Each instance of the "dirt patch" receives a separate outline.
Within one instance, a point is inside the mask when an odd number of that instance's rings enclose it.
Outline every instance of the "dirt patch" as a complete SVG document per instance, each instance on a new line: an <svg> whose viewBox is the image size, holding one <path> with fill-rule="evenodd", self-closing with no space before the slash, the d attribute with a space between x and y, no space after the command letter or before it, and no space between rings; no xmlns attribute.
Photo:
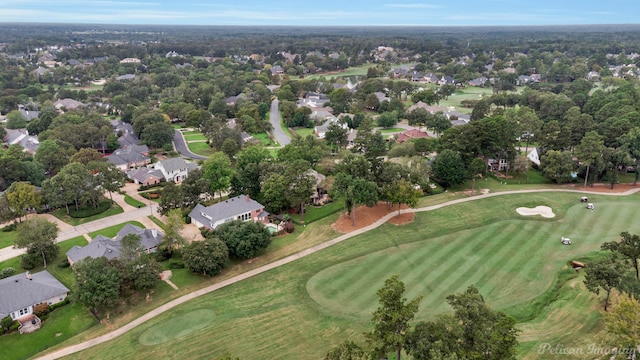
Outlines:
<svg viewBox="0 0 640 360"><path fill-rule="evenodd" d="M347 233L370 225L386 215L390 213L399 211L397 205L390 209L387 203L383 202L380 202L373 207L361 206L357 208L355 213L356 221L356 225L352 226L352 219L346 212L340 215L337 221L331 226L336 232ZM401 225L413 221L415 214L413 213L407 213L398 215L390 219L389 222L396 225ZM400 209L407 209L407 205L402 205Z"/></svg>
<svg viewBox="0 0 640 360"><path fill-rule="evenodd" d="M537 206L534 208L520 207L516 209L517 213L524 216L528 216L539 215L546 218L551 218L555 217L555 215L550 207L546 206Z"/></svg>

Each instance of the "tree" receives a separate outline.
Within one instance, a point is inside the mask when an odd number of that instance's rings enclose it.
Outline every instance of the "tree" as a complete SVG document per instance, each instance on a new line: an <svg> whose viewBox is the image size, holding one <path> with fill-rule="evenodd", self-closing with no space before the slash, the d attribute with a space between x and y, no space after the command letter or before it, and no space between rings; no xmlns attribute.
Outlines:
<svg viewBox="0 0 640 360"><path fill-rule="evenodd" d="M371 355L354 342L350 341L347 341L331 349L326 355L324 359L327 360L372 360Z"/></svg>
<svg viewBox="0 0 640 360"><path fill-rule="evenodd" d="M445 187L460 184L464 181L466 173L464 163L458 154L452 150L445 149L438 154L438 155L434 160L432 167L434 177Z"/></svg>
<svg viewBox="0 0 640 360"><path fill-rule="evenodd" d="M378 126L386 128L390 128L394 126L398 123L398 118L397 113L393 112L386 112L382 114L377 118L377 120Z"/></svg>
<svg viewBox="0 0 640 360"><path fill-rule="evenodd" d="M181 210L177 209L173 209L168 212L164 227L164 235L162 243L160 244L160 248L167 251L171 256L175 250L179 250L183 248L186 242L184 238L181 234L182 229L184 228L184 224Z"/></svg>
<svg viewBox="0 0 640 360"><path fill-rule="evenodd" d="M487 167L483 159L479 158L474 158L470 164L467 170L468 175L472 180L472 194L475 193L475 185L477 178L485 176L487 169Z"/></svg>
<svg viewBox="0 0 640 360"><path fill-rule="evenodd" d="M353 151L362 154L369 159L376 158L383 155L386 151L386 145L382 134L378 131L374 131L373 126L373 121L369 118L365 118L358 128L357 134L354 140L354 144Z"/></svg>
<svg viewBox="0 0 640 360"><path fill-rule="evenodd" d="M342 173L338 173L335 180L332 191L334 197L345 199L345 204L352 219L352 225L356 226L356 209L358 204L364 204L369 207L373 206L377 203L378 197L378 187L376 183L362 178L355 178L348 174Z"/></svg>
<svg viewBox="0 0 640 360"><path fill-rule="evenodd" d="M471 121L479 120L485 117L489 114L490 110L490 104L484 99L480 99L475 105L473 109L470 117Z"/></svg>
<svg viewBox="0 0 640 360"><path fill-rule="evenodd" d="M635 166L636 168L634 180L634 186L636 185L640 175L640 127L634 127L628 132L620 139L621 144L626 147L629 151L630 156L635 160Z"/></svg>
<svg viewBox="0 0 640 360"><path fill-rule="evenodd" d="M143 132L140 136L141 141L142 141L150 147L158 148L162 148L163 146L172 142L174 134L174 130L170 123L164 122L160 122L146 125Z"/></svg>
<svg viewBox="0 0 640 360"><path fill-rule="evenodd" d="M287 164L285 176L286 181L289 185L287 190L285 193L288 202L292 207L296 207L299 209L301 216L301 221L304 222L305 205L310 199L314 192L316 180L313 176L309 174L310 166L309 162L302 160L298 160L294 162Z"/></svg>
<svg viewBox="0 0 640 360"><path fill-rule="evenodd" d="M595 294L599 294L601 289L606 291L606 297L604 305L604 310L607 311L609 302L610 295L612 290L620 285L623 271L622 272L621 264L612 257L606 257L595 261L585 268L585 276L584 283L587 289Z"/></svg>
<svg viewBox="0 0 640 360"><path fill-rule="evenodd" d="M603 150L604 150L604 138L595 131L590 131L583 137L579 145L575 149L575 154L579 161L584 165L586 165L586 171L584 185L586 187L589 175L591 165L601 160Z"/></svg>
<svg viewBox="0 0 640 360"><path fill-rule="evenodd" d="M397 275L393 275L392 277L386 280L383 288L379 289L377 293L380 305L377 310L373 312L372 317L374 328L372 332L366 334L369 341L375 348L374 353L378 358L386 357L386 354L392 351L396 352L396 359L400 360L402 351L407 341L406 337L410 327L409 323L414 317L417 312L422 296L419 296L408 302L404 296L405 290L405 284L399 280Z"/></svg>
<svg viewBox="0 0 640 360"><path fill-rule="evenodd" d="M74 268L76 275L76 286L73 295L75 300L89 309L97 318L99 312L113 308L118 304L122 279L121 274L118 269L110 265L105 257L94 258L88 257L74 264Z"/></svg>
<svg viewBox="0 0 640 360"><path fill-rule="evenodd" d="M621 239L619 242L606 242L601 245L602 249L618 253L628 259L632 264L634 268L636 276L636 279L640 280L639 257L640 259L640 236L626 232L620 233Z"/></svg>
<svg viewBox="0 0 640 360"><path fill-rule="evenodd" d="M416 189L412 183L404 179L400 179L399 181L394 182L390 189L391 191L389 198L392 202L398 204L398 214L400 214L402 204L406 204L408 207L413 208L417 205L418 200L422 194L422 190Z"/></svg>
<svg viewBox="0 0 640 360"><path fill-rule="evenodd" d="M542 171L545 177L557 183L566 183L572 181L572 174L576 168L570 152L566 151L549 150L541 156L541 163Z"/></svg>
<svg viewBox="0 0 640 360"><path fill-rule="evenodd" d="M13 110L6 115L7 122L6 127L9 129L18 129L25 128L26 126L26 121L22 114L17 110Z"/></svg>
<svg viewBox="0 0 640 360"><path fill-rule="evenodd" d="M634 358L637 351L638 344L640 343L640 303L634 297L623 294L619 299L616 305L611 312L605 314L604 319L609 337L607 340L612 346L618 349L625 359Z"/></svg>
<svg viewBox="0 0 640 360"><path fill-rule="evenodd" d="M236 258L242 258L247 259L254 258L259 252L267 247L271 244L271 234L263 224L250 221L245 221L235 220L220 225L212 232L212 236L217 238L224 242L228 247L229 255Z"/></svg>
<svg viewBox="0 0 640 360"><path fill-rule="evenodd" d="M212 276L216 275L225 267L229 260L229 250L224 242L216 238L208 238L203 241L193 241L190 245L186 246L183 252L183 261L188 269L195 273Z"/></svg>
<svg viewBox="0 0 640 360"><path fill-rule="evenodd" d="M483 359L492 360L515 359L515 351L518 344L517 339L518 331L515 327L516 320L502 312L496 311L490 308L474 286L470 286L464 293L447 296L447 301L454 310L453 316L447 315L441 316L434 321L418 323L408 337L407 350L416 360L437 359Z"/></svg>
<svg viewBox="0 0 640 360"><path fill-rule="evenodd" d="M428 128L434 129L437 138L439 138L441 133L452 127L451 126L451 122L442 112L438 112L428 117L425 126Z"/></svg>
<svg viewBox="0 0 640 360"><path fill-rule="evenodd" d="M123 186L125 179L122 172L113 163L102 160L88 162L86 166L87 168L93 175L94 184L98 185L99 189L105 190L109 192L111 202L113 202L112 193L119 190Z"/></svg>
<svg viewBox="0 0 640 360"><path fill-rule="evenodd" d="M25 221L19 225L17 231L16 246L19 248L26 248L27 252L27 256L38 256L42 258L44 267L47 268L47 261L50 261L58 255L59 249L55 242L59 231L57 224L50 222L43 218L36 217Z"/></svg>
<svg viewBox="0 0 640 360"><path fill-rule="evenodd" d="M618 182L618 178L620 170L632 163L627 150L622 148L610 148L606 147L603 152L603 156L605 167L606 173L610 184L610 188L613 189L615 184Z"/></svg>
<svg viewBox="0 0 640 360"><path fill-rule="evenodd" d="M33 209L42 203L42 197L40 193L36 191L35 186L34 186L27 182L14 182L8 189L6 195L9 205L17 218L21 221L22 216L26 215L28 209Z"/></svg>
<svg viewBox="0 0 640 360"><path fill-rule="evenodd" d="M217 191L220 195L220 199L222 199L222 193L228 190L231 185L231 178L233 174L233 170L231 167L231 162L228 156L221 152L216 152L207 159L203 165L204 177L210 181L210 189L214 195Z"/></svg>
<svg viewBox="0 0 640 360"><path fill-rule="evenodd" d="M348 144L348 130L340 124L336 122L332 122L328 127L325 135L325 139L326 143L336 151L339 151Z"/></svg>
<svg viewBox="0 0 640 360"><path fill-rule="evenodd" d="M91 162L97 161L101 161L105 162L106 160L101 153L94 149L90 148L82 148L77 152L70 157L69 162L78 162L87 165ZM41 147L46 142L51 140L48 140L40 144ZM63 166L67 164L65 163Z"/></svg>
<svg viewBox="0 0 640 360"><path fill-rule="evenodd" d="M40 163L44 167L45 173L53 177L59 170L70 162L70 158L75 152L73 146L65 141L59 140L45 140L40 143L38 150L34 156L34 160ZM81 150L90 151L87 149L83 149Z"/></svg>

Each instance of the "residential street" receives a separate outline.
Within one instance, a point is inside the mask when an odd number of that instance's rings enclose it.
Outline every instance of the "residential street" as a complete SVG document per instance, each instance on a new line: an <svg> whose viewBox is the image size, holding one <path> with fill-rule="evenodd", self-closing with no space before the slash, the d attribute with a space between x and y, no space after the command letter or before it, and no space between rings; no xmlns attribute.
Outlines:
<svg viewBox="0 0 640 360"><path fill-rule="evenodd" d="M283 147L291 142L291 139L286 135L282 129L280 121L280 115L278 107L279 101L276 99L274 99L271 104L270 113L270 121L273 127L273 134L281 147Z"/></svg>
<svg viewBox="0 0 640 360"><path fill-rule="evenodd" d="M371 225L337 237L333 239L271 263L257 268L207 287L185 295L169 302L151 311L123 326L106 334L90 340L58 350L38 358L44 360L57 359L89 348L116 338L132 329L157 316L173 308L190 300L278 267L292 262L339 243L355 236L374 229L380 226L390 219L398 214L398 212L391 212ZM431 206L415 209L404 209L399 213L420 212L431 211L452 205L492 197L513 194L544 192L564 192L585 193L579 190L553 189L539 189L537 190L518 190L484 194L467 197ZM613 195L624 196L640 191L640 188L635 188L623 193L599 193L605 195ZM588 192L593 195L598 192Z"/></svg>
<svg viewBox="0 0 640 360"><path fill-rule="evenodd" d="M179 130L174 130L174 137L173 141L175 150L184 157L196 160L206 160L207 157L195 154L190 151L189 150L183 135Z"/></svg>

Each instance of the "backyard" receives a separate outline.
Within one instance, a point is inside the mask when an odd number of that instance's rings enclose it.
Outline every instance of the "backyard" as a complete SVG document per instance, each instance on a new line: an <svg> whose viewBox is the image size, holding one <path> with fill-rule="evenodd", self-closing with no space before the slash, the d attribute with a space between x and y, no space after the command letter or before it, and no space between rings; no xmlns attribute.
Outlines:
<svg viewBox="0 0 640 360"><path fill-rule="evenodd" d="M134 357L146 359L177 356L221 356L229 352L241 358L281 358L285 359L320 358L333 346L347 339L364 343L363 332L368 331L371 311L377 306L375 292L391 274L398 274L407 285L407 296L424 295L418 315L418 319L430 319L440 313L451 311L443 301L447 295L463 291L469 284L475 284L490 305L516 317L522 330L519 358L536 358L539 344L561 339L565 346L579 346L594 339L600 330L597 325L599 301L582 287L580 274L567 273L567 260L581 259L599 248L601 242L616 239L621 231L640 232L639 216L633 211L638 195L621 197L590 195L590 200L598 205L597 212L586 211L579 203L579 194L548 192L501 196L450 206L430 212L417 214L414 222L401 226L388 224L299 260L193 300L148 322L115 340L72 356L77 359ZM177 330L161 343L153 346L144 344L149 330L175 318L176 314L185 314L211 308L216 315L204 327L182 338ZM518 206L533 207L538 205L551 206L557 218L521 217L514 211ZM573 247L562 246L559 240L562 235L575 239ZM326 226L329 217L310 225Z"/></svg>

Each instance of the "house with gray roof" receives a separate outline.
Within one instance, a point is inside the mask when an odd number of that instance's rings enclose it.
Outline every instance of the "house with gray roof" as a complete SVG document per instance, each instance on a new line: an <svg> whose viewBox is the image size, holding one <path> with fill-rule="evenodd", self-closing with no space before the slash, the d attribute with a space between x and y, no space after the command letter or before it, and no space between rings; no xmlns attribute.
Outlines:
<svg viewBox="0 0 640 360"><path fill-rule="evenodd" d="M46 303L50 305L55 304L64 300L69 292L68 288L45 270L40 272L32 274L28 272L15 275L0 280L0 319L9 316L15 320L28 315L32 314L35 306L42 303Z"/></svg>
<svg viewBox="0 0 640 360"><path fill-rule="evenodd" d="M39 142L36 136L31 136L26 129L6 129L6 135L3 140L9 145L13 145L16 144L22 147L24 151L29 153L33 155L37 150L39 146Z"/></svg>
<svg viewBox="0 0 640 360"><path fill-rule="evenodd" d="M140 246L142 250L148 253L155 252L162 241L164 235L156 229L144 229L131 224L126 224L117 234L113 239L100 235L95 238L87 245L83 247L78 246L74 246L66 253L68 261L72 265L77 262L88 257L97 258L104 256L109 260L120 258L121 239L128 235L132 234L140 236Z"/></svg>
<svg viewBox="0 0 640 360"><path fill-rule="evenodd" d="M134 181L134 183L142 185L152 185L160 183L164 179L162 172L158 170L145 167L141 167L139 168L130 170L126 172L128 178Z"/></svg>
<svg viewBox="0 0 640 360"><path fill-rule="evenodd" d="M118 149L106 157L108 161L112 163L122 171L146 165L151 163L151 160L149 156L149 148L145 145L128 145L123 148Z"/></svg>
<svg viewBox="0 0 640 360"><path fill-rule="evenodd" d="M40 113L40 111L34 110L30 110L26 108L23 106L19 106L19 109L18 109L20 113L27 122L39 117Z"/></svg>
<svg viewBox="0 0 640 360"><path fill-rule="evenodd" d="M61 99L56 101L53 105L57 110L62 111L73 111L81 108L84 106L83 103L70 98L64 98L66 99Z"/></svg>
<svg viewBox="0 0 640 360"><path fill-rule="evenodd" d="M192 223L199 227L203 227L212 230L224 223L236 220L267 223L269 213L264 210L264 206L251 198L247 195L240 195L207 207L198 203L189 214Z"/></svg>
<svg viewBox="0 0 640 360"><path fill-rule="evenodd" d="M178 184L188 177L188 173L193 170L197 169L198 167L195 163L186 161L180 157L172 158L162 160L154 164L154 169L160 171L163 177L167 181L172 181Z"/></svg>

